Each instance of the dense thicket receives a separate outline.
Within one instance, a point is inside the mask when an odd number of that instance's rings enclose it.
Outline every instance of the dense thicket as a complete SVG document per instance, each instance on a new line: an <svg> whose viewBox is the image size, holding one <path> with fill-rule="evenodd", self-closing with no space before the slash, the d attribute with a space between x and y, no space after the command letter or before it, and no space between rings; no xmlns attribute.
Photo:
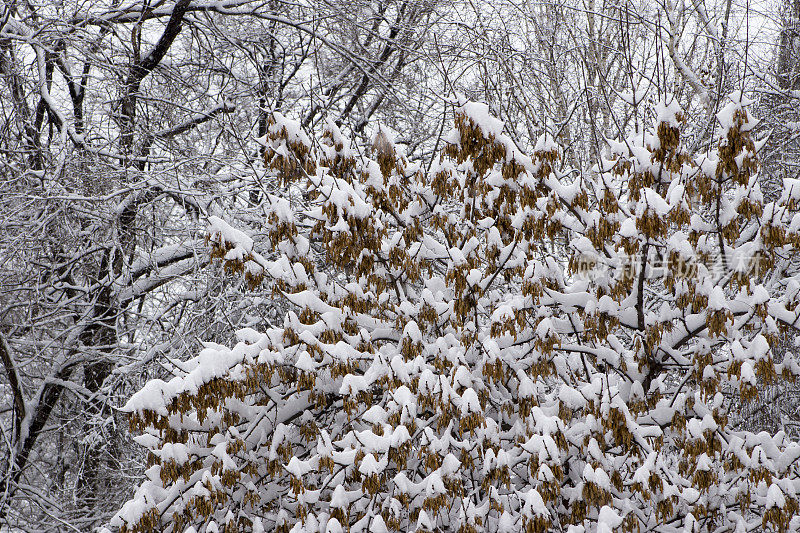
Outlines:
<svg viewBox="0 0 800 533"><path fill-rule="evenodd" d="M670 96L656 104L656 122L646 131L614 143L592 177L558 170L559 146L542 135L531 157L524 154L482 104L463 103L456 110L456 128L444 138L444 153L429 170L407 160L383 130L376 135L371 158L358 154L332 123L316 144L295 123L275 114L267 137L266 161L284 193L265 198L267 216L251 230L269 236L271 247L262 253L247 234L214 217L208 229L216 257L255 286L263 283L289 307L281 323L262 331L241 329L236 347L209 346L169 381L152 381L125 405L150 452L148 478L113 522L124 531L244 530L343 531L601 531L746 530L754 527L780 531L800 529L797 497L799 444L777 434L747 432L730 423L731 405L756 399L758 384L797 378L800 366L790 350L777 361L771 351L798 322L797 256L800 182L787 178L778 201L765 203L759 184L753 119L740 92L717 114L716 144L710 151L689 154L680 142L684 113Z"/></svg>

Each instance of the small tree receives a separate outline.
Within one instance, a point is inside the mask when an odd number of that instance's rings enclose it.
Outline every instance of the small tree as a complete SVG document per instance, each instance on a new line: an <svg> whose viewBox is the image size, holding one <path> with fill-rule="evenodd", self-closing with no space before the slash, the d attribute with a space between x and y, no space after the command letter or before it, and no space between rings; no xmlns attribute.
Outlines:
<svg viewBox="0 0 800 533"><path fill-rule="evenodd" d="M125 406L151 457L146 480L113 521L122 531L562 531L798 530L798 445L783 436L738 432L730 405L753 398L757 383L796 377L800 368L790 354L773 361L770 347L798 322L799 182L787 180L780 201L764 204L757 180L757 147L749 132L754 124L743 96L734 94L718 117L717 147L704 154L689 154L680 146L681 112L673 100L660 101L652 131L614 144L590 176L558 171L559 147L543 136L529 158L515 144L483 104L460 105L442 155L429 170L408 160L383 129L375 138L371 159L358 154L331 123L316 144L294 123L275 113L267 137L267 166L284 187L284 197L268 196L268 218L250 231L270 235L272 253L259 252L248 234L212 217L208 233L216 257L254 284L265 284L290 308L280 326L239 332L240 343L231 349L211 344L170 381L152 381Z"/></svg>

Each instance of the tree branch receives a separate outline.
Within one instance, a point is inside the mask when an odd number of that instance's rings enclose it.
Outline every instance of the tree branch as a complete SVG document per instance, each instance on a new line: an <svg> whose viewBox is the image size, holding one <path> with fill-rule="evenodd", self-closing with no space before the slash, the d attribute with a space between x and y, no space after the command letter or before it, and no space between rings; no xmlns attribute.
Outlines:
<svg viewBox="0 0 800 533"><path fill-rule="evenodd" d="M128 77L125 82L124 95L121 101L121 145L123 153L130 154L133 144L134 126L137 98L141 82L161 61L180 32L184 16L192 0L177 0L163 33L154 47L141 61L137 61L131 67Z"/></svg>
<svg viewBox="0 0 800 533"><path fill-rule="evenodd" d="M154 48L140 61L133 65L126 84L130 87L139 84L161 61L181 30L183 18L192 0L178 0L173 9L169 20L163 33Z"/></svg>
<svg viewBox="0 0 800 533"><path fill-rule="evenodd" d="M16 367L10 347L4 335L0 332L0 355L12 392L14 404L14 424L13 439L19 438L22 423L26 415L26 411L25 402Z"/></svg>

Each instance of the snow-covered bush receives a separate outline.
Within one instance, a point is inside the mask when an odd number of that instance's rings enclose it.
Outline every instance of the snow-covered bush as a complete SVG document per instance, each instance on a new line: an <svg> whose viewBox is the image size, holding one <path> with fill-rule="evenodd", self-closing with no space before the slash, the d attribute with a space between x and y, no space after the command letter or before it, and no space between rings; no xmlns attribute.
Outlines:
<svg viewBox="0 0 800 533"><path fill-rule="evenodd" d="M293 307L279 327L240 331L236 347L209 345L169 382L152 381L125 406L151 457L147 478L111 524L125 531L572 531L798 531L798 445L779 435L738 431L730 405L753 398L757 384L795 378L800 368L789 353L777 362L770 351L783 332L796 327L799 313L800 182L788 182L778 202L764 203L757 181L757 146L749 133L754 124L743 96L734 94L718 117L717 146L703 154L687 153L679 141L684 118L672 99L659 103L652 131L614 143L590 176L559 170L559 146L543 136L530 157L521 151L483 104L467 103L459 108L441 157L428 167L408 161L387 131L378 132L370 159L356 151L332 123L315 143L295 124L276 113L268 134L267 164L287 195L266 198L268 214L256 231L270 236L273 250L257 250L252 237L215 217L208 226L214 256Z"/></svg>

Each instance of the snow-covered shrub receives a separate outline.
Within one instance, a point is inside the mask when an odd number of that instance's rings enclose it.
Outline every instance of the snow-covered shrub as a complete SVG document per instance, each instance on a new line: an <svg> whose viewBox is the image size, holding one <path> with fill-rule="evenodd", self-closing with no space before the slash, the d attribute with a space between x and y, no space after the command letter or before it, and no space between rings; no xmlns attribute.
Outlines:
<svg viewBox="0 0 800 533"><path fill-rule="evenodd" d="M316 144L292 121L275 114L268 138L267 164L288 195L268 198L268 214L258 231L270 237L273 250L257 250L251 237L215 217L208 226L215 257L256 284L264 284L293 307L279 327L240 331L236 347L209 345L169 382L152 381L125 406L153 465L133 499L119 512L112 525L125 531L572 531L797 531L800 446L780 434L753 434L736 429L728 406L752 398L758 383L796 377L800 367L788 353L779 363L770 354L782 331L797 327L799 313L800 183L786 183L779 202L764 203L757 181L757 147L749 132L754 124L742 95L734 95L718 117L717 146L704 154L687 153L681 144L682 115L672 99L660 102L652 131L614 143L591 176L559 171L559 146L543 136L530 157L521 151L483 104L462 104L442 154L429 169L406 159L388 131L378 132L370 159L356 151L331 123Z"/></svg>

